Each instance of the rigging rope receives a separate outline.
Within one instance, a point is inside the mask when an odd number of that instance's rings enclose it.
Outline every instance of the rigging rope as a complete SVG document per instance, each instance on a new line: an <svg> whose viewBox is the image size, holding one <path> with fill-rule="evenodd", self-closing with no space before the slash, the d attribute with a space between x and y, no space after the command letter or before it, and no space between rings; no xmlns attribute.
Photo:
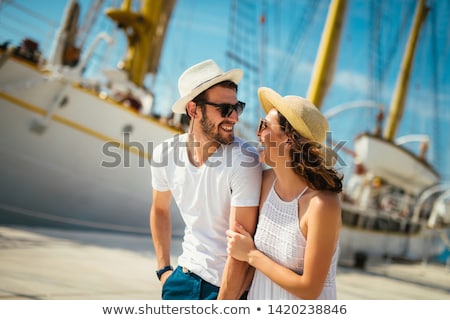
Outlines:
<svg viewBox="0 0 450 320"><path fill-rule="evenodd" d="M387 53L385 57L385 65L380 69L384 71L381 76L381 82L387 81L386 80L387 75L388 77L389 71L392 66L392 62L394 61L393 57L395 56L395 52L398 50L399 44L406 40L405 37L409 34L408 27L408 23L414 15L415 7L416 3L412 0L406 10L406 14L403 14L400 26L395 33L393 39L389 40L390 46L386 51ZM392 10L398 11L397 2ZM397 21L397 15L395 19ZM400 10L401 12L405 10Z"/></svg>
<svg viewBox="0 0 450 320"><path fill-rule="evenodd" d="M382 7L379 2L373 1L369 7L369 10L374 14L369 14L370 24L370 38L373 41L369 41L369 89L369 100L381 103L382 96L382 80L381 82L382 74L382 53L384 48L382 45L381 37L382 19ZM374 119L374 112L379 112L376 110L371 110L370 115L371 119Z"/></svg>
<svg viewBox="0 0 450 320"><path fill-rule="evenodd" d="M301 60L300 57L306 39L306 35L310 32L314 23L311 22L319 18L319 11L318 8L321 1L313 1L311 5L306 6L306 10L303 11L297 22L292 28L291 36L287 44L291 44L287 49L287 53L292 53L287 59L283 55L279 68L276 68L277 72L274 73L274 82L276 83L280 83L278 90L281 91L287 86L287 83L296 81L292 81L292 72ZM294 92L298 90L298 88L294 88ZM276 81L275 79L281 79L281 81Z"/></svg>

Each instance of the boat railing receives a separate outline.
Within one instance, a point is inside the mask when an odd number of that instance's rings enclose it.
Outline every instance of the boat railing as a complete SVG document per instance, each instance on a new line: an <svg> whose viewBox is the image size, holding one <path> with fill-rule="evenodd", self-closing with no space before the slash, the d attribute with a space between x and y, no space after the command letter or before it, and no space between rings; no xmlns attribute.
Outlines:
<svg viewBox="0 0 450 320"><path fill-rule="evenodd" d="M391 192L383 194L380 198L379 203L380 209L381 207L380 214L382 215L395 217L400 218L409 218L413 215L410 209L412 206L413 201L408 195L399 193L389 193Z"/></svg>
<svg viewBox="0 0 450 320"><path fill-rule="evenodd" d="M378 109L382 111L384 108L383 106L376 102L371 100L356 100L358 101L353 101L349 102L336 106L333 108L324 113L324 115L328 120L347 110L359 108L372 108Z"/></svg>
<svg viewBox="0 0 450 320"><path fill-rule="evenodd" d="M407 135L396 138L395 141L397 145L402 145L408 143L414 142L429 143L430 139L428 135L412 134L411 135Z"/></svg>
<svg viewBox="0 0 450 320"><path fill-rule="evenodd" d="M430 213L425 215L429 219L432 209L432 205L436 203L436 198L440 195L446 194L447 190L450 190L450 185L446 183L441 183L439 184L433 185L423 190L418 198L414 208L412 219L413 222L418 223L423 217L423 212L426 211ZM429 225L431 226L434 224L432 223ZM444 200L444 197L441 199Z"/></svg>
<svg viewBox="0 0 450 320"><path fill-rule="evenodd" d="M434 202L432 210L427 222L427 228L435 228L441 226L445 226L450 228L450 189L447 189L438 196Z"/></svg>
<svg viewBox="0 0 450 320"><path fill-rule="evenodd" d="M416 134L409 134L411 135L407 135L399 137L395 139L395 143L399 146L404 146L405 144L416 143L420 143L420 149L418 153L419 159L420 159L424 160L425 158L426 153L430 141L430 137L428 135Z"/></svg>
<svg viewBox="0 0 450 320"><path fill-rule="evenodd" d="M371 100L358 100L354 101L348 102L336 106L324 113L324 116L329 120L334 117L346 111L354 109L374 109L378 110L375 120L375 126L374 130L376 135L381 135L381 129L382 121L384 117L384 109L385 109L384 105L378 102Z"/></svg>
<svg viewBox="0 0 450 320"><path fill-rule="evenodd" d="M417 222L413 221L414 211L416 200L415 196L397 187L379 182L376 178L372 180L356 184L346 191L352 191L342 200L343 215L344 223L360 228L384 231L400 232L404 233L413 232L417 232L425 224L423 220Z"/></svg>
<svg viewBox="0 0 450 320"><path fill-rule="evenodd" d="M113 42L113 38L105 32L101 32L96 36L91 44L86 51L81 60L77 65L73 67L69 67L61 68L61 66L56 66L51 64L47 64L44 66L46 69L50 69L54 72L61 73L67 80L71 80L73 82L82 82L82 75L83 71L87 65L99 43L103 40L110 46Z"/></svg>

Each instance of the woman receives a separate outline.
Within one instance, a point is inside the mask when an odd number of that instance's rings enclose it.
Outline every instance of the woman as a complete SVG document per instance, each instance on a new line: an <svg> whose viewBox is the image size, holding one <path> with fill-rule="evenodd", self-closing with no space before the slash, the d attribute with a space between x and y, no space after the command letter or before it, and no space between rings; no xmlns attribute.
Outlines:
<svg viewBox="0 0 450 320"><path fill-rule="evenodd" d="M236 259L247 262L256 269L247 299L337 299L335 280L338 256L338 242L341 225L341 215L339 194L342 190L342 177L332 168L332 151L323 145L328 127L327 120L313 104L304 98L296 96L281 96L270 88L259 88L258 95L263 109L267 115L265 119L261 119L257 134L264 148L260 160L273 168L264 171L261 193L259 221L254 239L241 225L235 225L235 231L227 230L228 246L228 253Z"/></svg>

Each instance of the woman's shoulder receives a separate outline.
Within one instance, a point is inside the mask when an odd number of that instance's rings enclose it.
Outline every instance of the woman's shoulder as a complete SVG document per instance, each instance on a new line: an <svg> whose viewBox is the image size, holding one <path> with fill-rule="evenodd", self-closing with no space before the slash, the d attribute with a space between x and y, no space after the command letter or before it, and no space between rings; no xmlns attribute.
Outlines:
<svg viewBox="0 0 450 320"><path fill-rule="evenodd" d="M316 190L312 192L311 193L311 200L316 201L319 203L324 203L322 202L336 204L340 204L340 198L338 194L334 192L326 190Z"/></svg>
<svg viewBox="0 0 450 320"><path fill-rule="evenodd" d="M324 191L316 191L311 193L309 199L307 199L311 207L322 212L334 212L340 215L340 210L341 204L340 200L339 195L332 191L328 191L322 190Z"/></svg>

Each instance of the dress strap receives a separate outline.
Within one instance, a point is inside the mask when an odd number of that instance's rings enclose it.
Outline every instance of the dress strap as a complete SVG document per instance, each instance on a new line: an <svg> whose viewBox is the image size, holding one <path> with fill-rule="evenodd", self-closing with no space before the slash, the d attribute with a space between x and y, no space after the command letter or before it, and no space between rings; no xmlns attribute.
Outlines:
<svg viewBox="0 0 450 320"><path fill-rule="evenodd" d="M299 195L296 199L299 200L302 195L308 190L308 186L307 185L304 189Z"/></svg>
<svg viewBox="0 0 450 320"><path fill-rule="evenodd" d="M297 202L303 194L308 190L308 186L306 186L303 190L296 198ZM277 178L276 176L273 182L272 187L273 192L275 192L275 183L277 182Z"/></svg>
<svg viewBox="0 0 450 320"><path fill-rule="evenodd" d="M272 185L272 189L276 188L275 187L275 183L277 182L277 177L275 177Z"/></svg>

